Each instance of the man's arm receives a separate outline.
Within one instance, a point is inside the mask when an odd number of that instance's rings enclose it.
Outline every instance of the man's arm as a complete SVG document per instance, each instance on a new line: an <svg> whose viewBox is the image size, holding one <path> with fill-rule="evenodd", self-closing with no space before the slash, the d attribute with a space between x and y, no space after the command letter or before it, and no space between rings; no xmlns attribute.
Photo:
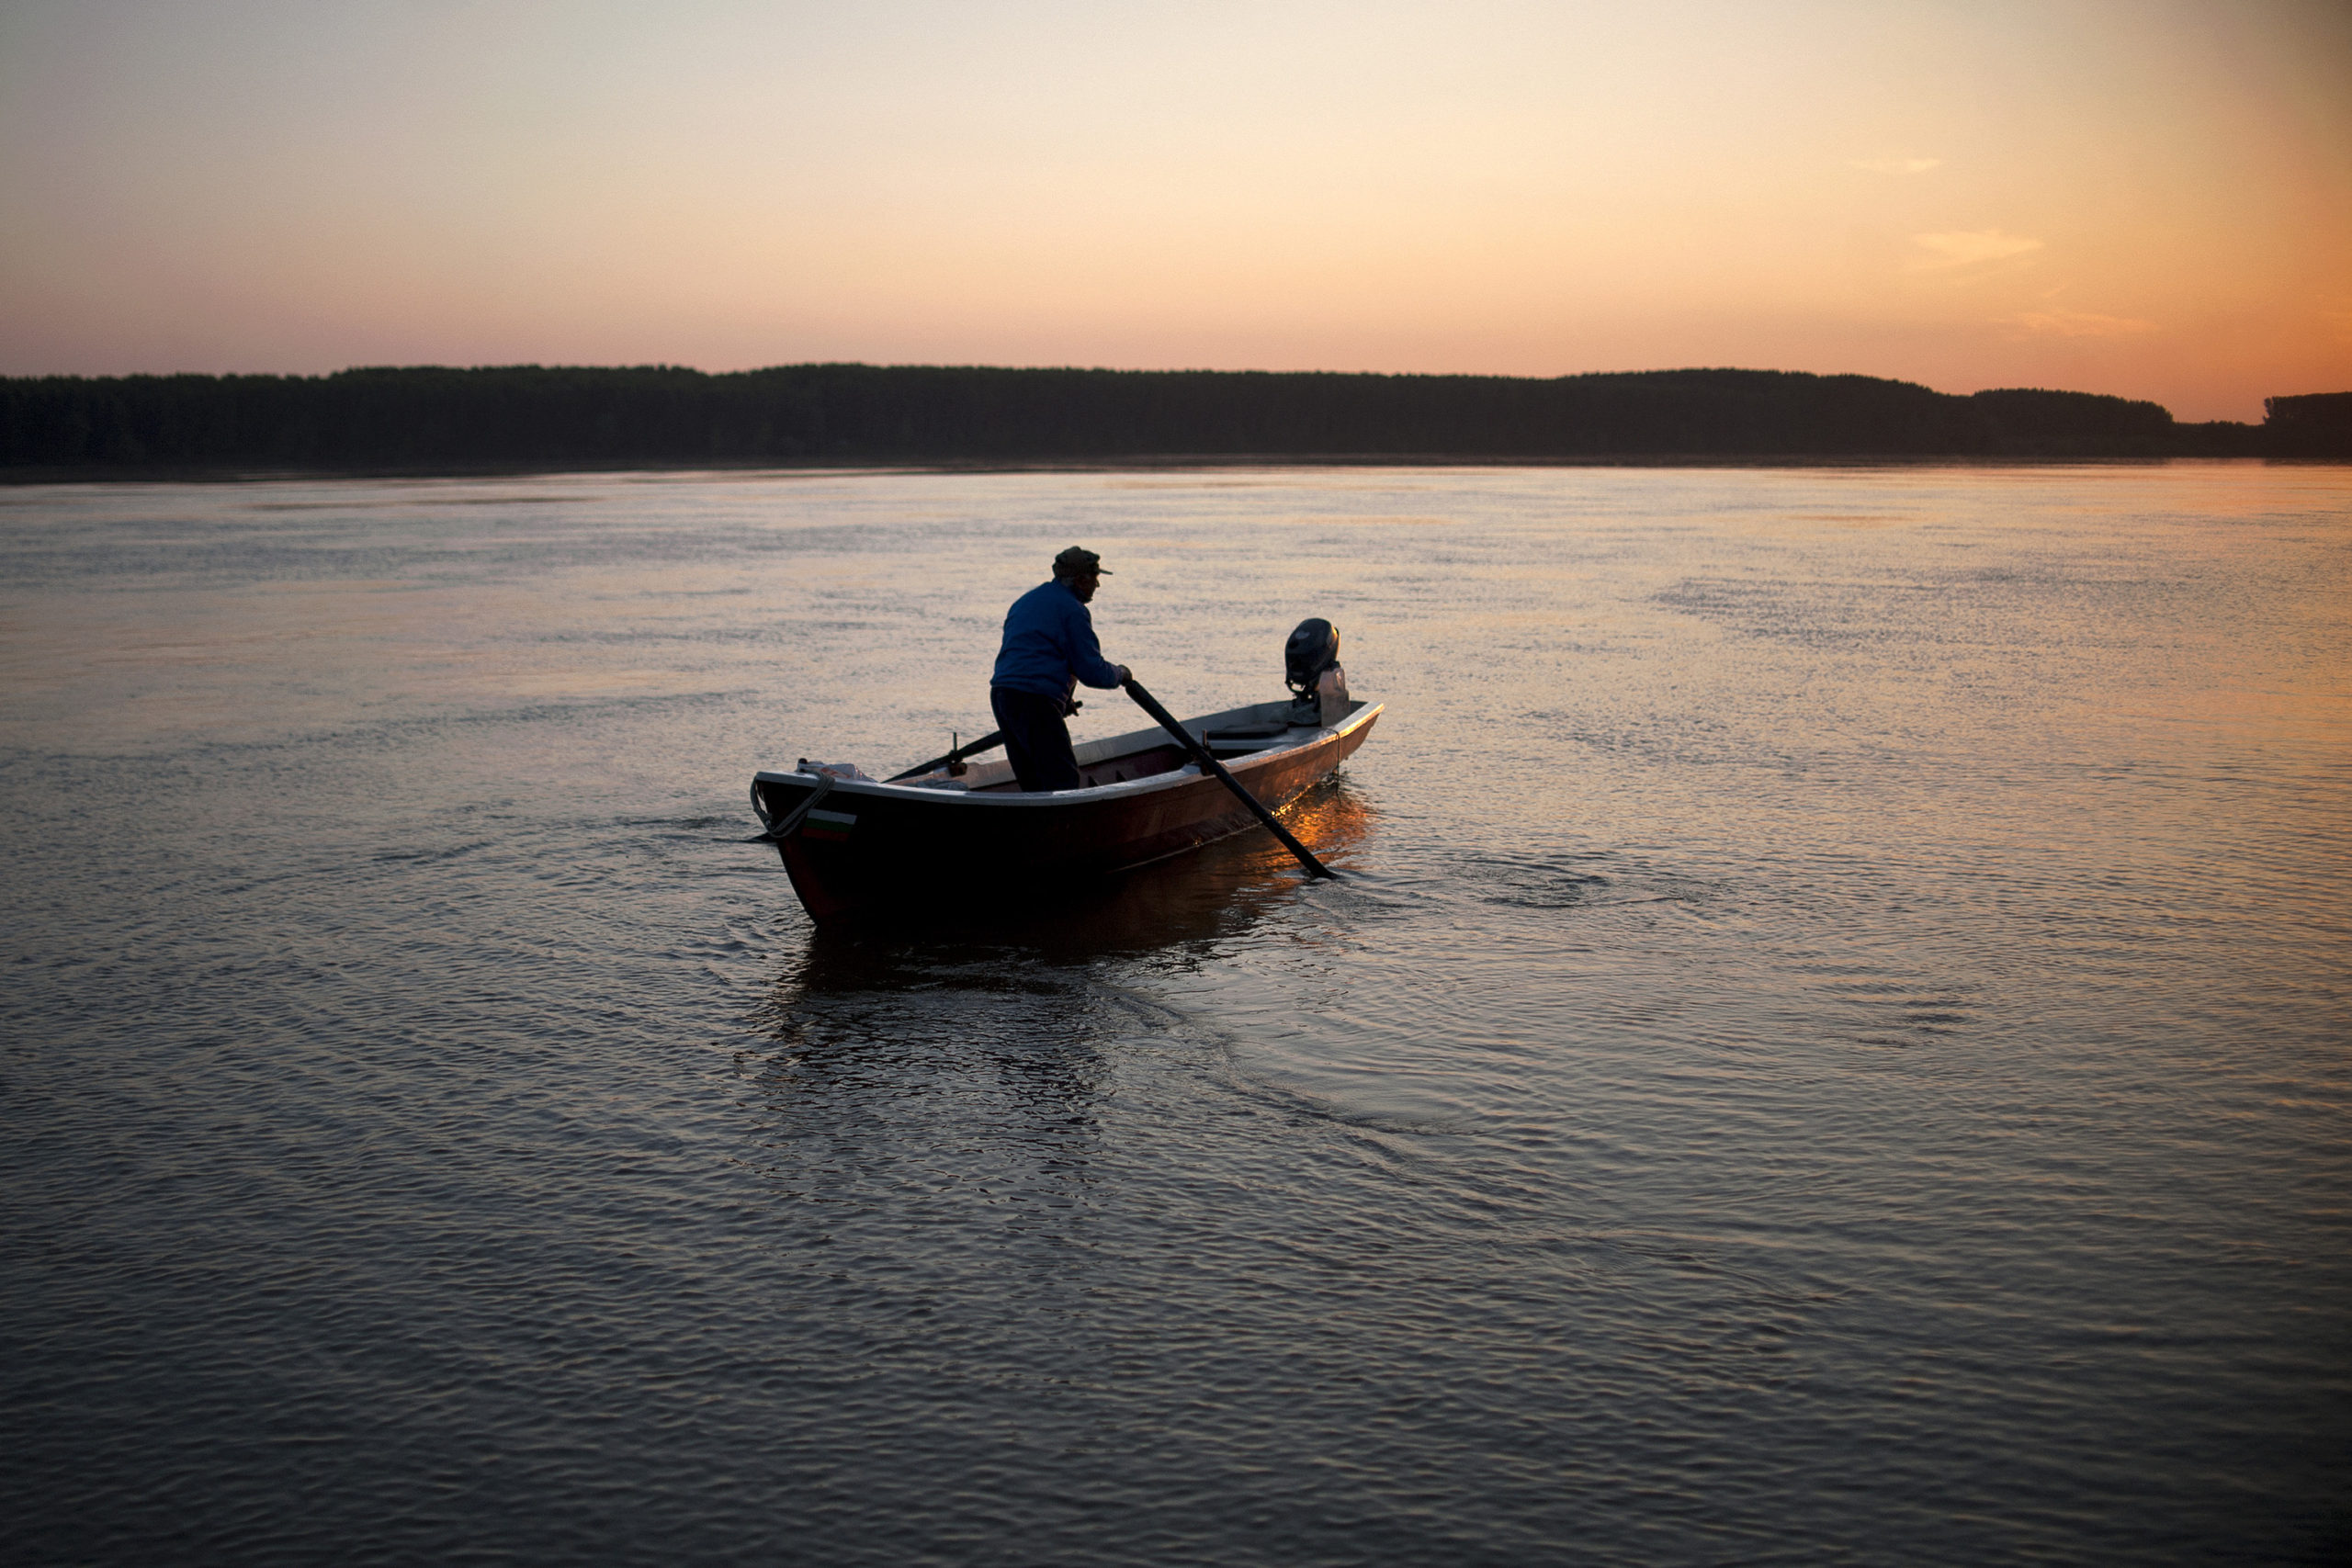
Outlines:
<svg viewBox="0 0 2352 1568"><path fill-rule="evenodd" d="M1086 608L1073 601L1071 606L1074 614L1066 625L1070 666L1077 677L1088 686L1106 689L1119 687L1130 673L1125 666L1111 663L1102 656L1098 640Z"/></svg>

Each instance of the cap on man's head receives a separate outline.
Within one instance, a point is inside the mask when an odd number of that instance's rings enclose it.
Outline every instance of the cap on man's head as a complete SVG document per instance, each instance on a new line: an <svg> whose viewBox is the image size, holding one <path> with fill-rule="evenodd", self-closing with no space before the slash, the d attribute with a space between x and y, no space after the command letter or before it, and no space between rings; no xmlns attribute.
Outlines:
<svg viewBox="0 0 2352 1568"><path fill-rule="evenodd" d="M1101 566L1101 557L1095 552L1074 546L1063 550L1053 558L1053 570L1057 576L1074 576L1089 574L1111 575L1109 571Z"/></svg>

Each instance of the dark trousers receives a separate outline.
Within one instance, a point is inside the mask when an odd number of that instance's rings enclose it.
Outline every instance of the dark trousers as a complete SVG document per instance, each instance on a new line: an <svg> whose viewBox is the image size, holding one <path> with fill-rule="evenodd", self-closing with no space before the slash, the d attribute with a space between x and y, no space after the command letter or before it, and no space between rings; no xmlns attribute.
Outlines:
<svg viewBox="0 0 2352 1568"><path fill-rule="evenodd" d="M1080 780L1065 719L1065 705L1061 699L1003 687L990 687L991 706L1017 780L1025 793L1080 788Z"/></svg>

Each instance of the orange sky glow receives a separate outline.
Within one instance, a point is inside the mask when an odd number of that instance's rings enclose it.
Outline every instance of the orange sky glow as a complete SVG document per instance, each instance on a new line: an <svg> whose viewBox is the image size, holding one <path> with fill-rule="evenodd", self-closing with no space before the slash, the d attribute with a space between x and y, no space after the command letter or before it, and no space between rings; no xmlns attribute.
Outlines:
<svg viewBox="0 0 2352 1568"><path fill-rule="evenodd" d="M381 0L332 7L275 0L14 0L0 28L0 374L324 370L366 364L686 364L716 370L809 361L1509 373L1734 366L1893 376L1951 391L2039 385L2155 399L2183 419L2260 419L2264 395L2352 389L2352 7L2327 0L1561 4L892 3L838 5Z"/></svg>

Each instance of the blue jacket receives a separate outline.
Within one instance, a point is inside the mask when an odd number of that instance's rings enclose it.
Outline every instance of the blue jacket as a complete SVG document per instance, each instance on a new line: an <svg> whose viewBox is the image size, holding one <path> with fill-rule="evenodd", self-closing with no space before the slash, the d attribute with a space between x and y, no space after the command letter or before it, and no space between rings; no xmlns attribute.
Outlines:
<svg viewBox="0 0 2352 1568"><path fill-rule="evenodd" d="M1037 586L1014 602L1005 619L1001 647L992 672L991 685L1068 700L1077 680L1091 687L1113 688L1119 684L1117 667L1102 658L1088 609L1058 578Z"/></svg>

